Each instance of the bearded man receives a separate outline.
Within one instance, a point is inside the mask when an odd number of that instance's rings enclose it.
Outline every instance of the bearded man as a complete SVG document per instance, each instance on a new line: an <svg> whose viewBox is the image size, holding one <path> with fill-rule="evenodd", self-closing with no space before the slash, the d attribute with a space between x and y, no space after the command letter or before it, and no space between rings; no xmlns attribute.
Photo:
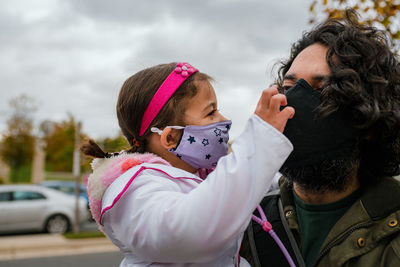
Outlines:
<svg viewBox="0 0 400 267"><path fill-rule="evenodd" d="M341 20L330 20L305 33L301 39L292 46L290 58L280 67L278 84L287 97L288 104L296 109L295 117L288 121L284 133L294 145L294 150L281 169L280 189L266 196L261 205L273 227L292 257L297 266L400 266L400 182L391 177L400 174L400 61L390 49L390 42L383 31L357 22L357 14L347 10L346 18ZM247 258L253 266L289 266L283 254L273 240L257 223L252 222L243 240L241 255Z"/></svg>

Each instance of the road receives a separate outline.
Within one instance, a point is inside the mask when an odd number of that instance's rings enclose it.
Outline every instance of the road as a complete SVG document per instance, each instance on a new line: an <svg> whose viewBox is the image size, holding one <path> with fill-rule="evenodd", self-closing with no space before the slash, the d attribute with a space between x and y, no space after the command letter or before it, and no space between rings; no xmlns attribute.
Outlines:
<svg viewBox="0 0 400 267"><path fill-rule="evenodd" d="M38 258L24 259L8 261L0 261L0 266L3 267L61 267L88 267L92 266L101 267L118 267L124 256L119 252L108 252L104 253L83 254L63 256Z"/></svg>
<svg viewBox="0 0 400 267"><path fill-rule="evenodd" d="M52 235L33 232L31 233L10 233L0 235L0 267L15 266L41 266L48 267L53 266L60 267L69 266L78 267L83 266L88 267L92 266L101 267L118 266L123 258L122 254L118 250L107 238L99 238L98 242L96 238L80 239L66 239L60 235ZM91 220L80 225L81 231L97 231L97 225ZM45 249L41 253L41 249Z"/></svg>

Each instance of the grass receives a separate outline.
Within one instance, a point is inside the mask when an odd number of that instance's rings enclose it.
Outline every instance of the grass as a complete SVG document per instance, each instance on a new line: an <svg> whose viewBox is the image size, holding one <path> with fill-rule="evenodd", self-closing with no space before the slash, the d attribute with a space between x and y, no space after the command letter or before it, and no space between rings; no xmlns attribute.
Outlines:
<svg viewBox="0 0 400 267"><path fill-rule="evenodd" d="M91 232L81 232L76 234L72 232L67 233L63 234L64 237L70 239L77 239L94 238L104 238L105 236L102 232L98 231L95 231Z"/></svg>
<svg viewBox="0 0 400 267"><path fill-rule="evenodd" d="M24 165L26 166L22 166L17 169L13 168L10 169L9 180L12 183L30 183L31 179L31 166L29 165Z"/></svg>
<svg viewBox="0 0 400 267"><path fill-rule="evenodd" d="M75 181L75 179L72 173L64 172L46 172L45 175L45 179L43 180L58 180L71 181Z"/></svg>

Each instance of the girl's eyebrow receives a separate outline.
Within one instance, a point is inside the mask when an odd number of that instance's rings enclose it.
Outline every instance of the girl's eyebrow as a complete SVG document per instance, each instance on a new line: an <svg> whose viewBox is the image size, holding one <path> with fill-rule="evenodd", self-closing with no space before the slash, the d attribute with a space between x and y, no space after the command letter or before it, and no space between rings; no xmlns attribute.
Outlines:
<svg viewBox="0 0 400 267"><path fill-rule="evenodd" d="M210 110L210 107L214 109L216 106L217 105L216 102L213 102L209 103L205 108L204 106L203 112L206 112L209 108Z"/></svg>

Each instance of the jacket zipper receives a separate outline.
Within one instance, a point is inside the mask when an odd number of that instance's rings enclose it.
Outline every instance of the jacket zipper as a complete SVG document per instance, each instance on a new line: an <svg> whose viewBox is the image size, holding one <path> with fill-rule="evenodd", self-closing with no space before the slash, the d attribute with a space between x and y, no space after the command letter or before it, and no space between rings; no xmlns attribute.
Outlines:
<svg viewBox="0 0 400 267"><path fill-rule="evenodd" d="M330 249L339 244L349 237L353 232L361 228L363 228L371 226L373 223L373 221L369 221L369 222L361 224L352 228L348 231L340 238L328 244L328 245L319 255L319 256L315 262L314 266L317 266L319 261L321 260L323 256L324 256L328 253Z"/></svg>

